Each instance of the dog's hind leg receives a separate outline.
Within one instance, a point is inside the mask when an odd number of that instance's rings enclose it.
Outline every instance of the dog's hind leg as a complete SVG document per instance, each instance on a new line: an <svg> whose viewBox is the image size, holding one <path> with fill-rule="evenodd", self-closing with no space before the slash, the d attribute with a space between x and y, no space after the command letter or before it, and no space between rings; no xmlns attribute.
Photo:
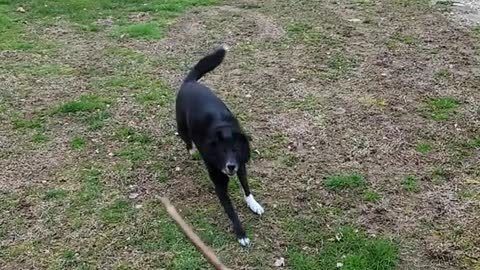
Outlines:
<svg viewBox="0 0 480 270"><path fill-rule="evenodd" d="M211 166L207 165L210 177L214 184L216 193L227 215L232 223L235 234L240 244L245 247L250 245L250 241L247 237L244 229L234 209L231 201L228 195L228 184L229 178L224 174L220 171Z"/></svg>
<svg viewBox="0 0 480 270"><path fill-rule="evenodd" d="M247 176L246 167L244 163L243 165L241 165L237 173L239 179L242 186L242 188L244 192L244 198L247 205L253 212L259 215L261 215L264 213L264 209L255 199L253 195L250 191L247 179Z"/></svg>
<svg viewBox="0 0 480 270"><path fill-rule="evenodd" d="M192 154L193 145L192 140L189 134L187 125L185 120L182 114L178 111L177 112L177 118L176 116L177 124L177 130L178 134L183 141L185 142L187 150Z"/></svg>

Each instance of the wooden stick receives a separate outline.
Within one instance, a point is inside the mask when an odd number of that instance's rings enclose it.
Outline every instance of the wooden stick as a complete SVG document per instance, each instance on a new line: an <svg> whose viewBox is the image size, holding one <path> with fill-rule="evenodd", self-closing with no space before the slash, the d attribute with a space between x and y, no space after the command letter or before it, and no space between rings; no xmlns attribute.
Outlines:
<svg viewBox="0 0 480 270"><path fill-rule="evenodd" d="M160 197L161 202L165 205L167 211L172 218L178 225L188 238L194 244L198 251L200 251L210 264L214 266L218 270L231 270L231 269L222 264L218 258L213 251L206 245L204 243L193 231L190 227L182 218L168 199L164 197Z"/></svg>

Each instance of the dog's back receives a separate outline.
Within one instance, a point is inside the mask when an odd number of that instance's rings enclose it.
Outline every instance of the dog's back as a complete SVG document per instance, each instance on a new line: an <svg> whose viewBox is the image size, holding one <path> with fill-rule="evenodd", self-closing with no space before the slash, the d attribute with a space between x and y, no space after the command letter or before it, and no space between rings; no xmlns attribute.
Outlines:
<svg viewBox="0 0 480 270"><path fill-rule="evenodd" d="M185 125L186 131L192 135L196 134L201 136L202 132L196 132L199 128L203 129L207 125L206 121L211 122L215 120L220 121L225 117L229 117L231 113L225 104L206 86L198 82L202 76L216 68L224 59L226 52L226 47L221 47L211 54L200 60L191 70L184 80L177 95L176 105L177 119L181 121ZM207 115L210 117L205 117Z"/></svg>

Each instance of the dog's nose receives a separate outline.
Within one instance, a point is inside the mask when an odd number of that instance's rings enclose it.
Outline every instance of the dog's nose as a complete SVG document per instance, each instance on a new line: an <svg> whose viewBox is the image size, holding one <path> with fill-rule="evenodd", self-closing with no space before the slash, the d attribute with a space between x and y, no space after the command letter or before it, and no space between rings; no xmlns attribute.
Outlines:
<svg viewBox="0 0 480 270"><path fill-rule="evenodd" d="M236 170L236 165L234 164L227 164L227 169L232 172Z"/></svg>

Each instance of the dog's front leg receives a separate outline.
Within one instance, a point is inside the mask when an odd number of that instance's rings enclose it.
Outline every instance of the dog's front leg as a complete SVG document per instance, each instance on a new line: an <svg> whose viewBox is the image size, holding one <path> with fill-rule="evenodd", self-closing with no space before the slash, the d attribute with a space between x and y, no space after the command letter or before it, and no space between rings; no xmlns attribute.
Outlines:
<svg viewBox="0 0 480 270"><path fill-rule="evenodd" d="M240 244L245 247L250 245L250 240L246 236L246 234L234 209L231 201L228 195L228 184L229 178L224 174L220 171L214 168L207 165L211 180L212 180L215 186L215 190L218 197L225 211L233 225L233 229Z"/></svg>
<svg viewBox="0 0 480 270"><path fill-rule="evenodd" d="M253 195L250 191L247 179L247 173L245 164L244 164L242 165L241 165L237 173L239 179L243 189L244 193L244 198L247 205L253 212L259 215L263 215L264 211L263 207L256 201Z"/></svg>

